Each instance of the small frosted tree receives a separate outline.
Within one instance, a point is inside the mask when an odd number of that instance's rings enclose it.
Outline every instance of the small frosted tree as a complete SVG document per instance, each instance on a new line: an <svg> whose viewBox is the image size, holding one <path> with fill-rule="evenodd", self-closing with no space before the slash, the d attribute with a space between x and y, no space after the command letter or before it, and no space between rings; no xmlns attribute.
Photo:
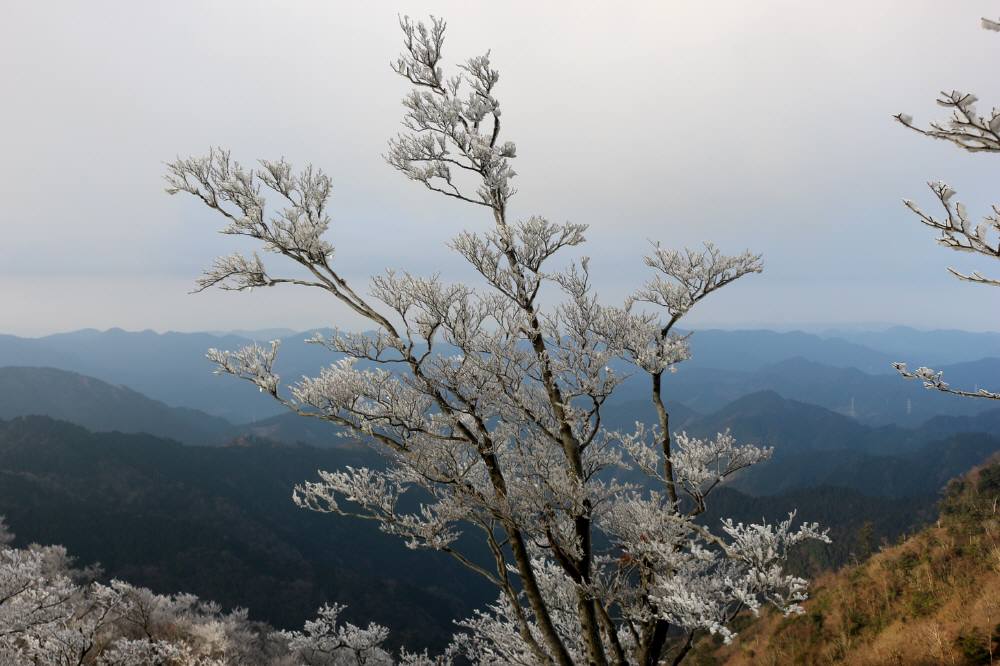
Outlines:
<svg viewBox="0 0 1000 666"><path fill-rule="evenodd" d="M429 25L401 20L405 49L392 68L412 85L404 104L403 132L389 142L386 161L410 180L484 213L488 227L459 234L449 245L479 273L480 286L392 271L373 277L365 294L339 272L327 234L331 179L313 166L296 173L284 159L245 169L222 150L169 164L168 193L189 192L228 220L223 233L253 238L298 270L276 275L258 254L221 257L199 281L199 288L249 289L290 283L324 290L370 323L369 333L340 332L312 340L341 356L318 374L283 388L274 368L278 344L208 352L218 371L248 380L298 414L333 422L371 443L388 459L385 471L362 468L326 471L295 489L294 502L310 509L373 520L412 547L439 550L493 583L500 593L495 604L458 623L462 629L445 658L461 654L477 663L556 664L654 664L684 659L699 629L731 638L727 625L739 611L770 603L790 614L806 596L806 581L782 571L789 548L806 539L827 540L815 524L744 525L725 521L714 530L697 523L711 491L736 471L769 458L771 449L739 444L727 432L705 440L672 433L663 395L663 377L689 356L687 341L673 329L686 313L709 294L761 268L760 257L749 252L727 257L710 243L697 250L674 251L655 244L645 262L653 277L618 308L600 304L593 291L586 257L551 268L554 258L583 243L586 225L510 216L515 145L502 137L501 106L495 94L499 77L487 54L471 58L447 76L441 63L446 23L434 18ZM622 358L646 376L657 419L627 432L610 432L602 423L607 401L625 377L610 367ZM486 543L492 561L479 561L459 547L459 534L472 530ZM423 502L415 512L401 509L401 497L418 488ZM620 472L632 468L645 473L646 483L627 483ZM561 292L563 298L546 305L549 294Z"/></svg>
<svg viewBox="0 0 1000 666"><path fill-rule="evenodd" d="M277 631L263 623L250 621L244 609L223 613L219 605L188 594L162 595L115 579L107 585L91 580L97 569L76 569L65 548L58 546L11 547L12 537L0 515L0 664L7 666L269 666L355 666L359 664L382 666L394 663L429 666L432 662L424 656L402 653L396 661L381 646L389 631L375 624L362 628L340 621L341 606L323 606L315 619L306 622L302 632Z"/></svg>
<svg viewBox="0 0 1000 666"><path fill-rule="evenodd" d="M956 191L942 181L927 183L940 207L940 214L936 216L925 211L908 199L903 202L918 218L920 222L939 232L938 243L957 251L1000 259L1000 204L993 204L991 212L974 226L965 205L954 199ZM933 121L926 127L917 126L910 115L902 113L893 116L902 125L922 135L949 142L970 153L1000 153L1000 108L995 107L985 116L976 110L977 97L970 93L953 90L949 92L942 91L936 101L938 105L950 110L951 116L945 121ZM921 380L926 388L962 396L1000 400L1000 392L983 388L972 390L954 388L944 381L942 373L925 366L910 371L904 363L893 363L894 367L904 378ZM1000 279L987 276L978 271L967 274L950 267L950 272L959 279L985 286L1000 287ZM982 25L986 30L1000 31L1000 22L983 18Z"/></svg>

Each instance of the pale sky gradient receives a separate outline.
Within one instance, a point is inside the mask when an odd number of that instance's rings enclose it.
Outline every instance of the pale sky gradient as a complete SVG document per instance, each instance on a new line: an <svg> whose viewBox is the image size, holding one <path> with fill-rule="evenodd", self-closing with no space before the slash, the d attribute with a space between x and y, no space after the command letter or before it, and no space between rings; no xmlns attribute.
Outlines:
<svg viewBox="0 0 1000 666"><path fill-rule="evenodd" d="M945 179L977 215L996 199L1000 156L970 155L904 131L889 119L902 110L922 121L942 115L932 101L940 88L975 90L986 106L1000 102L1000 35L979 29L979 16L1000 16L1000 2L920 0L848 1L466 2L212 1L8 2L0 26L0 333L34 335L86 327L173 330L358 325L341 308L318 293L294 289L188 295L194 279L215 255L233 250L232 239L214 234L220 222L187 198L169 197L162 192L163 162L221 145L242 161L283 156L297 164L316 163L335 179L333 240L343 272L357 280L391 266L468 281L472 272L443 246L457 230L488 224L481 210L447 200L403 179L380 159L387 139L397 128L405 85L387 66L400 48L396 13L443 15L450 22L446 58L452 63L490 48L501 79L506 138L518 143L515 213L588 223L594 280L608 300L621 298L646 276L639 260L649 238L677 246L713 239L725 250L753 249L764 254L766 271L728 289L693 315L691 324L776 327L840 325L859 321L1000 330L1000 292L953 280L946 265L997 274L1000 268L942 249L899 203L904 196L930 204L926 180Z"/></svg>

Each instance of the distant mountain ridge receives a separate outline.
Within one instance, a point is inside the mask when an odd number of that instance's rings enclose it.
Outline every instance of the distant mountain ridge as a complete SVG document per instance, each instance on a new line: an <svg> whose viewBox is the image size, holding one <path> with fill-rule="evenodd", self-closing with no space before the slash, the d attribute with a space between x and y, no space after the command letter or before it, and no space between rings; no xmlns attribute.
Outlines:
<svg viewBox="0 0 1000 666"><path fill-rule="evenodd" d="M902 449L892 454L845 448L841 449L778 451L770 462L755 467L734 479L731 486L753 496L778 494L820 486L841 486L867 494L891 498L900 498L928 493L944 484L948 479L965 471L1000 450L1000 437L984 433L957 433L938 440L932 439L912 449Z"/></svg>
<svg viewBox="0 0 1000 666"><path fill-rule="evenodd" d="M249 423L237 425L193 409L170 407L127 387L115 386L86 375L49 368L0 367L0 419L37 414L68 421L95 431L145 432L195 445L219 445L246 437L327 448L361 447L353 436L342 437L340 428L328 422L285 412ZM730 428L740 439L777 446L779 455L794 452L849 450L854 455L898 455L915 451L926 442L959 433L983 432L1000 434L1000 408L970 416L939 416L915 427L886 426L874 427L815 404L786 398L768 389L743 395L713 411L701 414L678 402L667 401L673 431L683 430L705 437ZM608 403L604 410L604 426L612 430L631 431L636 421L652 423L656 417L651 402L647 399Z"/></svg>
<svg viewBox="0 0 1000 666"><path fill-rule="evenodd" d="M237 347L249 344L250 340L234 337L220 337L208 334L158 334L151 331L127 332L119 329L104 331L87 330L32 339L16 338L12 340L0 337L0 366L47 366L88 375L116 385L124 385L169 405L199 409L234 422L249 421L256 417L267 417L279 411L274 404L251 387L237 384L227 386L211 372L212 367L205 357L206 349Z"/></svg>
<svg viewBox="0 0 1000 666"><path fill-rule="evenodd" d="M741 397L762 391L773 391L785 397L820 406L870 425L897 424L915 426L936 415L971 416L990 408L991 404L924 389L920 382L905 381L896 374L869 374L852 367L837 368L799 357L794 357L748 372L699 367L680 364L676 373L664 378L664 395L704 414L714 411ZM958 386L990 385L990 378L1000 378L1000 359L990 358L941 368L947 380ZM634 401L638 392L647 390L642 382L625 385L612 401Z"/></svg>
<svg viewBox="0 0 1000 666"><path fill-rule="evenodd" d="M777 392L766 390L743 396L716 411L702 415L688 411L680 413L680 423L674 428L701 437L710 437L729 429L740 442L774 447L774 459L739 473L726 485L754 496L772 495L821 486L847 487L868 495L897 498L932 493L950 477L964 472L1000 448L1000 407L973 417L937 417L918 427L885 426L873 427L816 405L782 397ZM608 404L607 420L612 423L630 423L639 418L648 420L647 408L641 403ZM642 410L631 414L614 411L623 408Z"/></svg>
<svg viewBox="0 0 1000 666"><path fill-rule="evenodd" d="M712 412L742 396L762 390L774 390L783 396L817 404L873 425L893 423L915 425L934 415L972 415L985 408L981 404L922 389L919 383L901 381L888 364L901 356L876 351L853 342L796 332L704 330L695 332L690 339L694 356L664 381L668 398L702 414ZM92 376L112 384L124 385L169 405L197 409L237 423L259 422L282 413L282 407L246 383L214 375L204 353L210 348L235 349L253 342L245 337L207 333L164 333L90 329L38 338L22 338L0 335L0 366L48 366ZM311 332L284 337L276 369L286 383L305 374L311 375L338 358L320 346L304 344ZM993 349L987 344L967 344L965 361L942 368L953 385L987 385L1000 374L1000 359L967 357L980 349ZM648 387L641 376L628 380L614 399L622 402L648 400ZM245 332L254 337L283 330ZM623 363L614 363L617 370L630 371Z"/></svg>
<svg viewBox="0 0 1000 666"><path fill-rule="evenodd" d="M987 357L1000 357L1000 332L974 332L941 329L924 331L904 326L893 326L883 330L873 331L857 331L833 329L820 334L823 338L844 340L880 352L892 355L895 360L924 365L950 365Z"/></svg>
<svg viewBox="0 0 1000 666"><path fill-rule="evenodd" d="M126 387L112 385L91 377L55 368L22 367L0 367L0 419L31 415L42 415L74 423L95 431L143 432L180 441L187 444L208 444L216 442L230 433L233 426L224 419L189 408L171 407Z"/></svg>
<svg viewBox="0 0 1000 666"><path fill-rule="evenodd" d="M228 337L232 336L244 338L249 340L266 341L285 338L297 335L299 331L286 328L271 328L267 329L256 329L252 330L242 329L237 329L225 331L208 331L209 334L221 337Z"/></svg>
<svg viewBox="0 0 1000 666"><path fill-rule="evenodd" d="M715 412L692 420L686 427L690 433L706 437L729 428L739 440L775 447L773 461L749 469L734 479L732 486L752 495L764 495L823 485L848 487L872 495L899 497L927 492L977 464L1000 448L1000 408L993 408L973 417L935 417L916 427L888 426L873 427L815 405L785 398L772 391L763 391L742 397Z"/></svg>
<svg viewBox="0 0 1000 666"><path fill-rule="evenodd" d="M766 330L726 330L710 329L695 331L689 340L693 357L684 363L689 367L733 370L741 372L752 372L789 358L802 357L818 363L835 367L853 367L870 374L887 374L892 372L891 362L897 359L890 354L874 350L855 343L835 338L824 338L804 332L778 332Z"/></svg>

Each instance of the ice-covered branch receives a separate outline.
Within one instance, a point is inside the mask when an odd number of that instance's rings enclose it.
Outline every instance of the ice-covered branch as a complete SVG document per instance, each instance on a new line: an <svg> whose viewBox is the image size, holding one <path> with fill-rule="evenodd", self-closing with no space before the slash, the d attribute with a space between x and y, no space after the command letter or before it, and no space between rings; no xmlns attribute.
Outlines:
<svg viewBox="0 0 1000 666"><path fill-rule="evenodd" d="M727 429L724 433L718 433L714 439L702 439L688 436L684 431L675 435L674 441L677 447L672 456L677 481L694 501L696 505L696 513L705 509L705 498L719 484L736 472L769 459L773 453L773 448L748 445L737 445L734 438Z"/></svg>
<svg viewBox="0 0 1000 666"><path fill-rule="evenodd" d="M247 236L262 241L266 250L285 254L304 261L323 262L332 257L333 247L322 238L331 223L325 208L332 189L330 178L310 165L299 174L292 174L290 165L284 161L260 161L261 169L247 169L231 159L229 151L212 149L207 156L180 159L168 164L167 193L186 192L197 197L210 207L222 213L229 221L222 233ZM285 205L269 218L263 193L266 187L278 195Z"/></svg>
<svg viewBox="0 0 1000 666"><path fill-rule="evenodd" d="M278 633L287 641L289 649L310 663L327 663L326 660L344 658L343 663L351 663L390 666L395 663L390 654L380 647L389 636L389 629L371 622L365 629L349 623L340 624L340 616L345 607L339 604L323 605L318 611L315 619L307 620L302 631L287 631Z"/></svg>
<svg viewBox="0 0 1000 666"><path fill-rule="evenodd" d="M257 385L261 392L266 392L274 396L278 396L278 386L280 378L274 371L273 367L276 359L280 341L274 340L266 348L255 343L235 351L224 351L213 348L208 350L206 357L216 365L216 374L229 374Z"/></svg>
<svg viewBox="0 0 1000 666"><path fill-rule="evenodd" d="M616 351L625 359L651 375L660 374L668 370L673 371L677 364L691 357L686 335L663 334L663 326L656 315L648 313L636 313L627 309L607 307L602 309L599 318L594 321L594 329L607 343L609 348Z"/></svg>
<svg viewBox="0 0 1000 666"><path fill-rule="evenodd" d="M943 208L944 218L937 218L925 212L910 200L904 200L904 205L917 215L922 223L941 232L938 242L944 246L958 251L976 253L1000 260L1000 209L994 204L992 213L973 227L965 207L962 203L952 201L956 191L942 182L932 182L928 185ZM963 280L1000 287L1000 280L986 277L980 273L964 274L953 268L949 268L950 272Z"/></svg>
<svg viewBox="0 0 1000 666"><path fill-rule="evenodd" d="M927 183L944 212L940 218L927 213L910 200L904 200L904 205L914 213L923 224L939 232L938 242L951 249L1000 260L1000 207L993 205L990 213L974 226L964 205L954 200L956 191L941 181ZM977 97L969 93L954 90L940 93L936 103L952 111L947 121L933 121L925 128L915 125L912 117L906 114L897 114L894 118L904 126L925 136L947 141L969 152L1000 153L1000 109L994 107L985 115L976 110ZM903 378L921 380L925 388L964 397L1000 399L1000 394L986 389L965 390L952 388L942 377L942 373L926 367L920 367L913 371L908 370L906 364L897 362L892 365ZM978 270L967 274L949 266L949 271L961 280L989 286L1000 287L1000 279L988 276ZM984 29L995 31L1000 30L1000 23L983 17L981 24Z"/></svg>
<svg viewBox="0 0 1000 666"><path fill-rule="evenodd" d="M406 475L398 471L381 472L369 469L347 467L344 471L320 472L320 481L301 484L294 489L293 500L298 506L314 510L370 518L377 521L383 531L403 537L410 548L446 549L460 535L454 525L467 517L465 509L454 502L453 498L445 497L434 503L421 505L417 514L398 511L399 498L408 490ZM350 502L363 508L364 514L353 513L343 509L337 500L338 496L344 501Z"/></svg>
<svg viewBox="0 0 1000 666"><path fill-rule="evenodd" d="M907 379L914 379L922 381L925 388L966 397L974 397L1000 400L1000 394L979 387L973 391L952 388L948 383L943 380L943 372L936 371L930 368L922 366L912 371L908 369L906 363L894 362L893 366L901 376Z"/></svg>
<svg viewBox="0 0 1000 666"><path fill-rule="evenodd" d="M926 136L950 142L969 152L1000 152L1000 110L996 106L985 116L976 111L977 97L972 94L954 90L950 92L942 91L936 101L939 105L951 110L951 117L946 121L932 121L927 128L918 127L908 114L897 114L894 118L904 126ZM930 182L930 187L943 208L945 215L943 219L938 219L924 212L908 199L903 203L917 215L921 222L941 232L939 243L956 250L977 253L1000 259L1000 210L995 205L992 212L973 228L963 203L951 203L956 190L940 182ZM954 269L948 269L960 279L1000 287L1000 280L986 277L980 273L964 274ZM999 23L983 18L982 24L985 29L996 30Z"/></svg>
<svg viewBox="0 0 1000 666"><path fill-rule="evenodd" d="M682 317L699 301L709 294L750 273L760 273L763 269L760 256L747 251L741 254L731 256L723 255L713 243L705 242L703 250L686 249L682 251L665 248L658 243L654 245L654 253L644 258L646 265L658 272L633 298L638 301L646 302L665 308L671 318L671 324Z"/></svg>
<svg viewBox="0 0 1000 666"><path fill-rule="evenodd" d="M893 116L900 124L925 136L950 142L969 152L991 152L1000 151L1000 109L995 107L986 115L981 115L976 108L977 97L973 94L953 90L949 92L941 91L936 101L938 105L950 110L951 114L947 121L931 121L926 129L917 126L910 115L902 113Z"/></svg>
<svg viewBox="0 0 1000 666"><path fill-rule="evenodd" d="M723 530L730 540L727 550L729 557L744 564L747 568L736 585L743 591L738 597L744 606L756 611L759 606L754 600L762 598L773 604L786 614L803 612L799 603L806 599L808 582L802 578L786 574L782 571L782 565L787 559L791 548L800 543L811 540L829 543L828 530L822 530L817 523L802 523L797 530L791 530L796 515L793 511L786 520L774 525L765 523L745 525L741 523L736 524L730 519L723 520Z"/></svg>

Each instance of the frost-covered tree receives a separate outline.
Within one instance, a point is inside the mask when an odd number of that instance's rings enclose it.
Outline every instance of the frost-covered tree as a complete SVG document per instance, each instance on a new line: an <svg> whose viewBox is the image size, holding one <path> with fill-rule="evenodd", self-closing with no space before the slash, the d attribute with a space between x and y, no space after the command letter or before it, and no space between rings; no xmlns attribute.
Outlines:
<svg viewBox="0 0 1000 666"><path fill-rule="evenodd" d="M79 589L72 577L65 550L59 547L17 549L10 547L11 537L0 519L0 661L17 664L22 655L26 661L28 655L40 650L45 637L55 636L74 616Z"/></svg>
<svg viewBox="0 0 1000 666"><path fill-rule="evenodd" d="M162 595L115 579L106 584L95 581L96 569L77 569L62 546L12 547L12 538L0 516L0 664L7 666L314 666L344 666L390 664L394 661L381 646L389 631L374 624L364 629L338 622L341 606L321 608L316 619L306 623L302 632L277 631L263 623L250 621L244 609L224 613L218 605L189 594ZM430 663L424 656L403 654L399 660L417 666Z"/></svg>
<svg viewBox="0 0 1000 666"><path fill-rule="evenodd" d="M939 232L938 243L953 250L1000 259L1000 204L993 204L990 212L974 225L964 204L954 199L956 191L942 181L928 183L940 209L938 216L926 212L910 200L904 200L904 205L914 213L923 224ZM931 121L927 127L916 126L911 115L901 113L893 116L900 124L922 135L949 142L968 152L1000 153L1000 108L994 106L988 114L983 115L976 109L977 97L970 93L953 90L949 92L942 91L936 101L938 105L950 110L951 115L945 121ZM944 381L942 373L927 367L920 367L912 371L903 363L893 363L894 367L904 378L921 380L926 388L962 396L1000 400L1000 392L983 388L972 390L954 388ZM950 272L959 279L985 286L1000 287L1000 278L987 276L978 271L967 274L950 267ZM981 25L987 30L1000 31L1000 22L984 18Z"/></svg>
<svg viewBox="0 0 1000 666"><path fill-rule="evenodd" d="M461 630L442 662L461 655L476 663L535 664L652 664L682 661L697 630L732 637L727 625L739 611L770 603L790 614L806 596L806 581L782 571L789 548L806 539L827 539L815 524L721 524L712 529L697 522L711 492L736 471L769 458L771 449L737 443L728 432L706 440L672 433L663 395L664 377L689 356L687 341L674 328L689 310L714 291L762 268L760 257L748 252L729 257L708 242L698 250L675 251L656 244L645 259L652 278L620 307L601 305L593 290L586 257L553 266L554 260L583 243L587 225L511 216L516 145L502 136L501 106L495 92L499 77L487 54L471 58L447 75L442 63L445 22L417 23L403 18L404 51L392 68L413 87L404 99L403 132L390 141L385 160L409 179L483 213L485 228L460 233L449 245L477 272L481 283L453 283L394 270L373 277L366 292L344 278L328 239L331 178L312 166L296 173L284 159L244 168L222 150L169 164L168 193L190 193L228 220L223 233L253 238L293 270L277 274L258 254L224 256L199 280L199 287L241 290L292 283L325 291L369 322L370 332L314 337L340 360L284 388L274 369L278 344L208 352L218 371L248 380L298 414L330 421L367 440L387 458L387 468L327 470L295 489L294 502L309 509L372 520L411 547L440 550L498 587L497 602L459 623ZM607 430L603 420L607 400L624 379L619 359L644 375L658 419L626 433ZM325 644L353 650L335 631L307 627L291 644L321 652ZM458 539L464 531L479 533L492 559L481 562L462 549ZM632 468L646 474L644 483L626 482L621 472ZM415 490L420 508L406 511L402 497Z"/></svg>

